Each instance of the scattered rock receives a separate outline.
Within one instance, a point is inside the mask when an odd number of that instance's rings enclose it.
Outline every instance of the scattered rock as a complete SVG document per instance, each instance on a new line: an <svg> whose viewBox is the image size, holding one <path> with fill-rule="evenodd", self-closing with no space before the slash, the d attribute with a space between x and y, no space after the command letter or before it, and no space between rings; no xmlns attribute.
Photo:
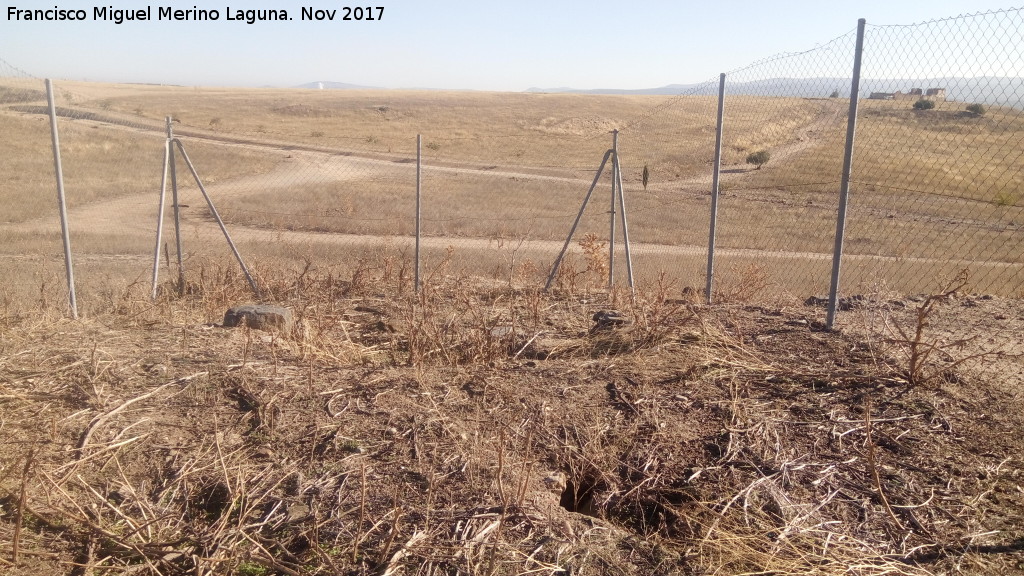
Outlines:
<svg viewBox="0 0 1024 576"><path fill-rule="evenodd" d="M594 314L592 318L595 324L590 331L591 334L600 331L613 329L633 325L632 321L624 316L618 311L610 310L612 311L599 311Z"/></svg>
<svg viewBox="0 0 1024 576"><path fill-rule="evenodd" d="M223 327L235 327L247 325L251 328L259 330L270 330L274 329L287 332L291 330L293 319L291 310L280 306L257 304L248 304L230 308L225 312Z"/></svg>
<svg viewBox="0 0 1024 576"><path fill-rule="evenodd" d="M515 329L511 326L496 326L490 330L490 334L492 338L498 340L515 337Z"/></svg>
<svg viewBox="0 0 1024 576"><path fill-rule="evenodd" d="M295 503L288 506L284 523L287 524L294 524L302 522L312 517L309 506L303 503Z"/></svg>
<svg viewBox="0 0 1024 576"><path fill-rule="evenodd" d="M868 298L862 295L852 295L852 296L838 298L837 307L840 311L848 311L862 306L869 302ZM805 305L814 306L827 307L828 303L828 297L823 297L811 296L804 301Z"/></svg>
<svg viewBox="0 0 1024 576"><path fill-rule="evenodd" d="M543 482L546 488L552 493L560 497L566 488L567 483L565 474L560 471L553 471L543 478Z"/></svg>
<svg viewBox="0 0 1024 576"><path fill-rule="evenodd" d="M805 305L810 306L827 306L828 302L828 298L824 298L815 296L809 296L804 302Z"/></svg>

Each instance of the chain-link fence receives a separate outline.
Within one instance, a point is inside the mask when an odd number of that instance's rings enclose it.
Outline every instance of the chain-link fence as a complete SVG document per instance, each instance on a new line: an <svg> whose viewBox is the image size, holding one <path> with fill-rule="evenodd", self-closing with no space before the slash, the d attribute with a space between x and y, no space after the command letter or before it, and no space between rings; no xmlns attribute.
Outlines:
<svg viewBox="0 0 1024 576"><path fill-rule="evenodd" d="M902 292L935 290L937 279L947 279L968 268L974 291L1020 296L1024 285L1024 114L1024 11L1014 10L930 22L914 26L868 26L865 41L863 96L858 122L848 240L845 252L850 263L843 287L849 291L860 284L881 281Z"/></svg>
<svg viewBox="0 0 1024 576"><path fill-rule="evenodd" d="M232 253L181 153L175 154L175 182L168 182L163 240L155 243L167 135L166 116L245 261L256 261L256 280L282 266L386 266L411 280L417 199L417 135L422 135L421 221L424 277L442 268L540 286L584 207L558 281L603 286L608 282L610 223L616 221L615 282L624 282L621 209L625 205L637 281L649 284L662 273L680 289L704 290L714 181L719 182L714 259L716 298L738 297L753 290L802 297L828 292L850 109L851 80L857 33L852 31L807 52L776 56L726 74L721 162L715 177L718 80L691 86L675 96L226 89L57 82L55 96L77 281L102 305L115 301L124 282L148 283L155 253L164 279L178 274L172 216L179 209L185 270L222 274ZM1007 10L906 26L866 26L841 283L845 295L881 289L904 293L932 291L963 268L969 269L972 291L1022 296L1024 203L1024 117L1024 10ZM52 154L43 82L0 61L0 150L4 165L0 230L5 301L62 302L63 293ZM613 198L611 164L598 172L612 141L616 130L624 203Z"/></svg>

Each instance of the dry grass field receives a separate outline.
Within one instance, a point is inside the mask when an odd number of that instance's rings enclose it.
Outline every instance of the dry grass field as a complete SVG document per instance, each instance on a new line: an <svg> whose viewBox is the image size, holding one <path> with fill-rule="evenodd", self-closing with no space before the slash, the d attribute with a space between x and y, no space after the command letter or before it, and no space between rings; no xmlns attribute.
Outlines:
<svg viewBox="0 0 1024 576"><path fill-rule="evenodd" d="M1019 110L995 109L974 117L952 101L924 114L898 102L865 102L859 126L839 330L825 331L820 296L827 289L846 110L841 100L737 97L728 103L714 307L702 303L715 106L711 98L385 91L249 90L58 82L62 151L82 320L68 320L48 129L40 85L5 78L0 87L0 448L0 574L192 576L771 574L865 575L1024 574L1024 364L1022 127ZM278 332L220 326L226 308L253 299L180 155L177 164L186 283L178 286L169 199L162 246L154 239L167 114L257 281L261 301L288 306L294 325ZM618 128L638 291L606 288L610 175L604 174L551 292L540 289L612 137ZM416 134L423 134L424 286L412 290ZM158 298L149 299L153 248L160 253ZM773 156L760 170L745 163L747 154L764 148Z"/></svg>
<svg viewBox="0 0 1024 576"><path fill-rule="evenodd" d="M169 114L224 218L244 245L254 246L257 256L291 242L293 255L331 234L345 235L344 245L407 239L414 229L415 136L424 135L424 230L441 258L447 240L470 268L488 260L479 255L499 244L520 243L538 268L547 268L563 241L611 139L609 130L618 129L631 235L639 276L650 282L666 269L685 284L700 285L700 253L706 245L715 102L709 97L612 96L408 91L339 91L193 88L68 82L58 86L66 180L76 243L88 253L144 255L151 252L163 148L163 118ZM846 278L848 291L862 291L882 279L900 291L924 291L968 265L978 290L1008 295L1020 294L1022 204L1020 111L995 108L978 117L962 111L963 103L947 102L934 111L915 111L907 103L865 101L859 127L846 252L854 257ZM846 109L842 100L732 97L728 106L718 238L723 275L760 257L779 293L818 294L828 282L820 262L831 254ZM0 117L6 134L4 157L14 176L0 184L5 252L56 254L51 160L40 91L9 87ZM192 238L216 240L201 197L179 158L179 179ZM610 172L605 172L578 232L607 238ZM769 149L773 159L758 171L743 161L751 151ZM223 254L207 245L185 244L196 255ZM33 279L17 291L20 299L39 288ZM505 258L491 255L485 269L501 265ZM643 168L648 168L648 186L641 185Z"/></svg>

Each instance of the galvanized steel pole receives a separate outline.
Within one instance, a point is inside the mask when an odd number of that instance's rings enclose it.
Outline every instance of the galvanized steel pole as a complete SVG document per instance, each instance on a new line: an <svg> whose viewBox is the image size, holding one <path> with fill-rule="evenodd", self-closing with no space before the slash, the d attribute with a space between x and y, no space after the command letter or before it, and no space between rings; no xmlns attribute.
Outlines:
<svg viewBox="0 0 1024 576"><path fill-rule="evenodd" d="M165 149L159 202L153 265L152 276L151 299L156 299L157 295L159 256L162 234L167 183L170 156L172 147L171 140L167 139L165 142Z"/></svg>
<svg viewBox="0 0 1024 576"><path fill-rule="evenodd" d="M850 98L846 139L836 231L826 325L827 329L831 330L834 325L838 300L838 286L840 278L841 262L843 248L849 193L859 99L859 91L865 24L865 19L859 19L858 24Z"/></svg>
<svg viewBox="0 0 1024 576"><path fill-rule="evenodd" d="M68 227L60 148L52 83L51 79L45 79L45 85L50 119L51 135L57 190L59 215L62 232L62 236L66 273L66 277L69 293L69 303L73 319L78 319L78 314L69 231Z"/></svg>
<svg viewBox="0 0 1024 576"><path fill-rule="evenodd" d="M176 176L176 168L174 148L170 143L174 140L173 129L173 118L168 115L166 125L166 133L170 149L169 165L171 181L176 250L176 258L178 266L178 287L179 295L183 295L185 290L185 280L183 268L183 254L180 221L180 208L178 190Z"/></svg>
<svg viewBox="0 0 1024 576"><path fill-rule="evenodd" d="M719 195L720 195L720 177L721 159L724 119L724 102L726 73L721 73L720 77L715 150L714 154L711 209L710 219L708 253L705 294L707 303L712 304L715 251L716 231Z"/></svg>
<svg viewBox="0 0 1024 576"><path fill-rule="evenodd" d="M616 199L617 163L613 161L612 168L612 178L610 216L609 257L609 273L608 286L610 290L613 287L614 281L614 270L616 215ZM613 154L616 154L618 129L612 130L613 140L613 144L612 148Z"/></svg>
<svg viewBox="0 0 1024 576"><path fill-rule="evenodd" d="M415 253L414 257L415 261L415 291L418 293L421 287L420 279L421 263L420 259L421 237L421 176L422 136L418 134L417 139L416 178L416 208L415 231Z"/></svg>

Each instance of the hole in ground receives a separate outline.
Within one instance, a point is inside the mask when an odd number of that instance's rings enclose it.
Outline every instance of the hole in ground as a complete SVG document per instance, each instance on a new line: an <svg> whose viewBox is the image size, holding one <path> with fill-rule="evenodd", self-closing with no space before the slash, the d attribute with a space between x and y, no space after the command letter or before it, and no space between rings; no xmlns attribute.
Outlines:
<svg viewBox="0 0 1024 576"><path fill-rule="evenodd" d="M569 511L595 517L599 516L594 501L595 493L604 485L599 479L591 476L584 476L580 478L567 478L565 487L561 495L559 505Z"/></svg>
<svg viewBox="0 0 1024 576"><path fill-rule="evenodd" d="M567 511L608 520L638 534L662 533L666 535L677 537L681 536L692 537L694 533L693 527L677 508L695 499L687 487L670 485L648 493L636 494L624 501L621 494L610 494L608 485L599 474L591 473L575 476L565 475L565 485L561 492L559 504Z"/></svg>

